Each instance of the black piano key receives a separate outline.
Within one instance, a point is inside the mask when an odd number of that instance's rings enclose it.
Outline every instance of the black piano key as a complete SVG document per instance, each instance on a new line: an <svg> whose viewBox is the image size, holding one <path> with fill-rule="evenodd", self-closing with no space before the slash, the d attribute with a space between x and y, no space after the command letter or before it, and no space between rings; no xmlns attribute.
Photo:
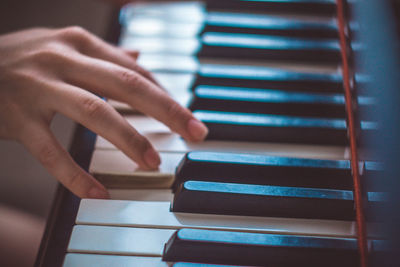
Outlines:
<svg viewBox="0 0 400 267"><path fill-rule="evenodd" d="M336 14L336 5L335 0L284 0L286 1L278 0L221 0L217 1L211 0L207 0L207 9L210 10L232 9L241 11L246 10L258 12L286 12L299 14L322 15L331 16Z"/></svg>
<svg viewBox="0 0 400 267"><path fill-rule="evenodd" d="M323 189L292 187L273 186L230 183L211 182L199 181L185 181L178 186L174 196L172 207L172 212L180 212L210 214L238 215L249 216L279 217L292 218L324 219L341 220L354 220L354 207L352 191L344 190Z"/></svg>
<svg viewBox="0 0 400 267"><path fill-rule="evenodd" d="M281 90L259 89L234 87L212 86L203 85L195 88L193 93L193 97L189 107L192 111L197 110L209 110L233 112L259 113L272 114L279 114L297 116L305 116L330 118L345 118L346 116L344 101L344 96L341 94L333 94L289 92Z"/></svg>
<svg viewBox="0 0 400 267"><path fill-rule="evenodd" d="M305 37L321 39L322 38L338 38L338 34L336 22L332 20L331 21L315 22L303 20L290 19L276 16L270 16L263 14L252 14L228 12L222 12L212 11L207 13L202 32L215 32L240 33L286 36L299 37Z"/></svg>
<svg viewBox="0 0 400 267"><path fill-rule="evenodd" d="M251 59L284 60L308 62L333 63L340 63L340 47L337 40L315 40L286 37L262 35L250 34L228 33L207 32L200 37L201 48L196 56L200 57L219 57Z"/></svg>
<svg viewBox="0 0 400 267"><path fill-rule="evenodd" d="M190 229L182 229L177 231L165 245L163 255L163 260L168 261L181 261L205 263L245 265L256 266L306 266L310 267L317 266L347 266L352 267L359 266L359 260L357 248L357 240L352 238L335 238L269 234L236 232ZM371 243L376 251L380 249L382 241L373 240Z"/></svg>
<svg viewBox="0 0 400 267"><path fill-rule="evenodd" d="M239 66L212 64L202 64L199 68L196 79L193 85L193 89L200 85L211 85L256 88L272 88L298 91L321 92L330 93L328 92L339 93L343 93L342 76L336 73L329 74L319 73L302 73L272 68L256 66Z"/></svg>
<svg viewBox="0 0 400 267"><path fill-rule="evenodd" d="M295 158L239 153L209 152L203 151L194 151L186 154L177 168L175 176L174 189L180 184L188 180L193 180L251 184L285 186L352 190L353 186L350 164L350 160L327 160Z"/></svg>
<svg viewBox="0 0 400 267"><path fill-rule="evenodd" d="M276 142L299 143L337 145L347 145L346 121L343 119L326 119L302 117L292 117L280 115L272 115L248 113L241 113L197 110L193 113L197 118L207 125L209 129L208 140L230 140L260 142Z"/></svg>

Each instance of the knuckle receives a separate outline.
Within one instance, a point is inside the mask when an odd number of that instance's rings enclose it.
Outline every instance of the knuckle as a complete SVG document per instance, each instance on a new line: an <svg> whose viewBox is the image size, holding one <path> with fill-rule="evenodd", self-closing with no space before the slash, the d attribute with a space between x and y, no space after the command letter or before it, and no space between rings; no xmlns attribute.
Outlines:
<svg viewBox="0 0 400 267"><path fill-rule="evenodd" d="M59 156L59 152L57 148L51 144L47 143L42 143L44 144L41 144L39 149L38 152L38 158L41 163L45 166L49 166L54 165L57 161L60 155Z"/></svg>
<svg viewBox="0 0 400 267"><path fill-rule="evenodd" d="M50 47L45 47L43 48L38 50L31 53L32 61L40 64L41 63L50 63L52 64L65 60L66 58L60 50Z"/></svg>
<svg viewBox="0 0 400 267"><path fill-rule="evenodd" d="M83 28L79 26L71 26L64 28L60 30L60 34L67 37L77 38L84 37L88 32Z"/></svg>
<svg viewBox="0 0 400 267"><path fill-rule="evenodd" d="M135 86L140 82L140 78L138 74L132 71L128 70L122 70L119 75L122 82L126 84Z"/></svg>
<svg viewBox="0 0 400 267"><path fill-rule="evenodd" d="M104 102L104 101L99 98L84 98L81 103L83 110L89 117L96 117L104 115L108 110L107 106Z"/></svg>
<svg viewBox="0 0 400 267"><path fill-rule="evenodd" d="M74 189L80 188L80 186L85 179L86 177L86 173L79 169L76 169L68 178L66 181L66 186L70 188L71 190L75 191Z"/></svg>
<svg viewBox="0 0 400 267"><path fill-rule="evenodd" d="M68 42L81 44L89 39L90 33L86 30L83 28L79 26L72 26L61 29L58 33L60 38Z"/></svg>

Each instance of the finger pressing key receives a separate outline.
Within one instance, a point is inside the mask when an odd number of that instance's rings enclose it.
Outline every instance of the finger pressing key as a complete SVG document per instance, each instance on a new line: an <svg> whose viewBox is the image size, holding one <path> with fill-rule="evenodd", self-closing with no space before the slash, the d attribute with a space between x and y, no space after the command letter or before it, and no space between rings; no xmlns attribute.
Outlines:
<svg viewBox="0 0 400 267"><path fill-rule="evenodd" d="M54 105L52 108L78 122L107 139L138 164L142 169L156 169L159 165L161 161L158 154L147 139L140 134L117 112L108 104L100 98L85 90L65 84L60 85L56 98L59 101L54 101Z"/></svg>

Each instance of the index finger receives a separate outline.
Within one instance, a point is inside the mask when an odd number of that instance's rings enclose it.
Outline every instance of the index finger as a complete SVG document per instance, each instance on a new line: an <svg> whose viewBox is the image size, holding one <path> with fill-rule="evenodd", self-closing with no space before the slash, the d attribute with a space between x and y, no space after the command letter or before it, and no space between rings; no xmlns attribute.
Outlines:
<svg viewBox="0 0 400 267"><path fill-rule="evenodd" d="M192 115L188 109L181 106L164 91L160 88L136 72L112 63L82 55L73 67L67 69L71 70L69 74L74 82L95 93L120 101L127 103L136 109L162 122L186 139L190 141L200 141L204 139L208 132L206 126Z"/></svg>

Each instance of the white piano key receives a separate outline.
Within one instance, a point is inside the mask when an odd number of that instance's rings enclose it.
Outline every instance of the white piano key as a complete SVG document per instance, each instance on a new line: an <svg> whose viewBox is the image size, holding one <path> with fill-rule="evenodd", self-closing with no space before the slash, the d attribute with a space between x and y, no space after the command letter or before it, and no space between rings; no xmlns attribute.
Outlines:
<svg viewBox="0 0 400 267"><path fill-rule="evenodd" d="M111 199L125 200L146 201L152 201L171 202L173 199L173 195L171 191L171 189L128 189L125 188L121 189L108 189Z"/></svg>
<svg viewBox="0 0 400 267"><path fill-rule="evenodd" d="M274 233L304 235L322 236L353 237L356 235L354 222L326 220L296 219L290 218L257 217L249 216L214 215L183 213L174 213L170 211L170 202L156 202L109 200L104 200L82 199L76 220L76 224L91 225L120 226L125 227L140 227L162 229L173 229L188 228L251 232Z"/></svg>
<svg viewBox="0 0 400 267"><path fill-rule="evenodd" d="M199 51L201 47L201 43L195 38L179 38L157 37L138 37L130 35L124 35L120 40L119 45L125 48L130 49L138 50L142 53L172 54L175 55L195 55Z"/></svg>
<svg viewBox="0 0 400 267"><path fill-rule="evenodd" d="M141 15L152 16L164 19L165 20L175 21L183 23L192 22L200 22L204 20L205 12L205 7L203 2L199 1L187 1L183 2L166 2L144 3L138 3L127 5L122 9L121 18L122 24L126 24L132 17L136 17Z"/></svg>
<svg viewBox="0 0 400 267"><path fill-rule="evenodd" d="M89 172L93 174L96 178L108 188L168 188L172 185L175 171L175 169L183 157L185 153L160 153L162 163L157 171L145 171L140 169L137 164L130 159L121 152L116 150L95 150L93 154L89 169Z"/></svg>
<svg viewBox="0 0 400 267"><path fill-rule="evenodd" d="M175 231L176 230L164 229L153 229L122 227L100 226L96 226L76 225L73 229L67 251L71 253L90 253L97 254L120 255L145 256L153 256L158 257L162 255L164 245Z"/></svg>
<svg viewBox="0 0 400 267"><path fill-rule="evenodd" d="M235 141L204 141L200 143L195 143L187 142L175 133L171 132L165 125L152 118L139 115L130 115L125 117L130 124L134 127L152 143L156 150L163 152L169 152L184 153L195 150L210 151L254 153L261 154L275 155L293 157L309 158L332 159L341 159L345 158L345 147L313 145L274 143L243 142ZM115 146L103 138L98 136L95 144L96 149L107 149L116 150Z"/></svg>
<svg viewBox="0 0 400 267"><path fill-rule="evenodd" d="M171 266L166 262L162 261L161 257L150 257L130 256L108 255L86 254L72 253L68 253L65 258L64 262L63 267L111 267L109 266L118 267L138 266L147 267L166 267Z"/></svg>
<svg viewBox="0 0 400 267"><path fill-rule="evenodd" d="M139 4L127 5L122 9L121 21L124 26L128 26L131 20L138 17L148 17L157 18L163 21L182 23L202 23L207 19L208 13L204 3L200 1L185 1L183 2L164 2ZM315 14L311 15L290 13L281 13L271 12L273 13L264 12L256 14L293 19L314 22L320 22L324 23L332 21L334 18L330 16ZM226 11L237 13L237 9L233 11Z"/></svg>
<svg viewBox="0 0 400 267"><path fill-rule="evenodd" d="M205 24L196 22L179 23L171 21L162 18L142 15L131 18L127 23L123 29L122 36L142 36L146 37L155 36L171 37L180 38L190 38L198 36L201 32Z"/></svg>

